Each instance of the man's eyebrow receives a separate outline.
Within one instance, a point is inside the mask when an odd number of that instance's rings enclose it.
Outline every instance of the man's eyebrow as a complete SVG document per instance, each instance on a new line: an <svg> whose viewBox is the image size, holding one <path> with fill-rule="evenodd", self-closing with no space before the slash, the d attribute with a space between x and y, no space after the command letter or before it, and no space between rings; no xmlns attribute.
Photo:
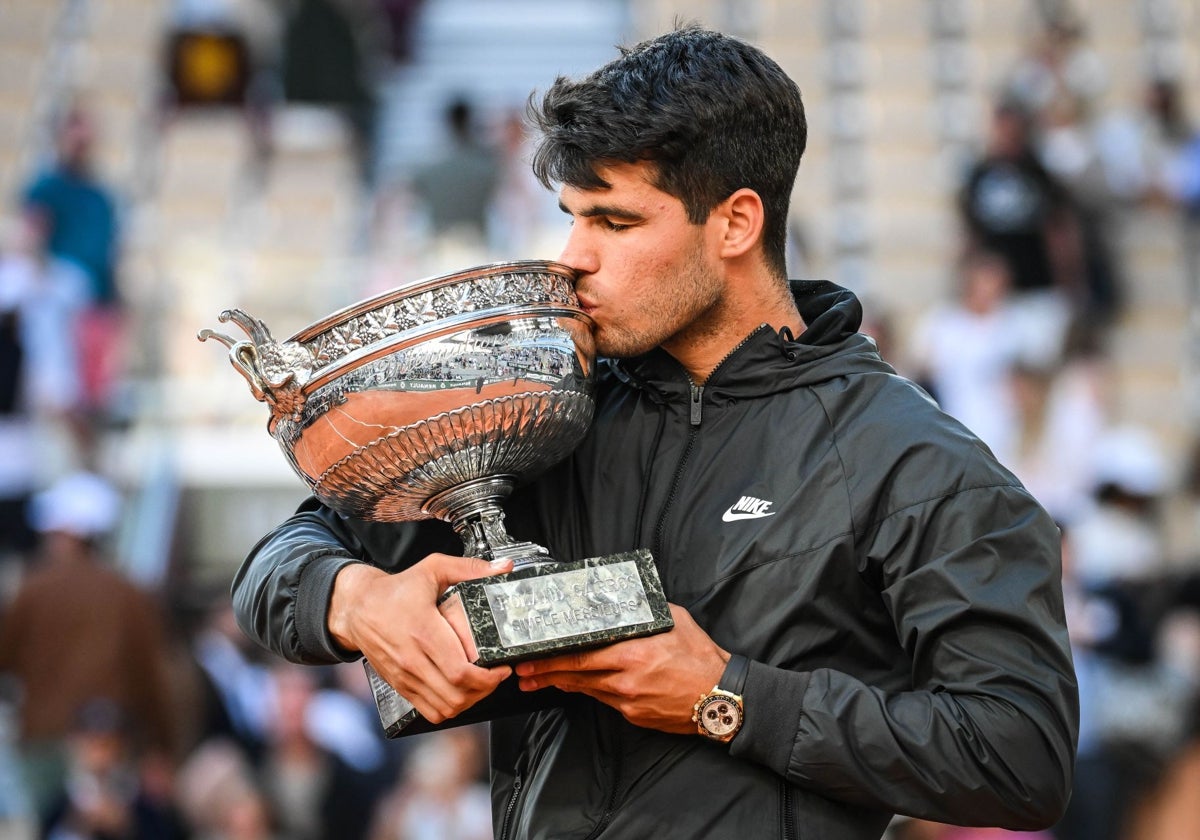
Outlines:
<svg viewBox="0 0 1200 840"><path fill-rule="evenodd" d="M560 200L558 204L560 210L569 215L586 218L603 216L634 221L640 220L644 217L635 211L608 205L594 205L577 211L572 211Z"/></svg>

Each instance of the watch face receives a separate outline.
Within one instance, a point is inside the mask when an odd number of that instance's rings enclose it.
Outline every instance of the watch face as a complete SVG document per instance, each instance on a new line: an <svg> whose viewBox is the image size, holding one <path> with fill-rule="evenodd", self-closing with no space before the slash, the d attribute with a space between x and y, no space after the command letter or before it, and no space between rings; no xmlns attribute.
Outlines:
<svg viewBox="0 0 1200 840"><path fill-rule="evenodd" d="M707 733L716 738L722 738L733 735L740 727L742 719L742 711L739 705L730 698L718 695L709 695L701 705L698 711L698 721Z"/></svg>

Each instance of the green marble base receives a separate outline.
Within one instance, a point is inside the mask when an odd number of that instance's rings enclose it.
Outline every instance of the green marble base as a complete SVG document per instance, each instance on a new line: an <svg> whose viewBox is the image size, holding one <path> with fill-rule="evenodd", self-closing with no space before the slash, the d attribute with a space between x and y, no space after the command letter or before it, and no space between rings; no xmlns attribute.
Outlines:
<svg viewBox="0 0 1200 840"><path fill-rule="evenodd" d="M499 576L462 582L448 589L439 603L444 616L457 628L472 661L482 666L493 666L606 644L670 629L674 625L650 552L645 549L570 563L552 563Z"/></svg>
<svg viewBox="0 0 1200 840"><path fill-rule="evenodd" d="M462 582L445 591L438 607L457 632L472 662L487 667L584 649L668 630L675 626L650 551L643 549L570 563L555 562L523 569L505 575ZM382 679L368 662L364 661L384 730L389 738L399 737L419 715L411 704Z"/></svg>

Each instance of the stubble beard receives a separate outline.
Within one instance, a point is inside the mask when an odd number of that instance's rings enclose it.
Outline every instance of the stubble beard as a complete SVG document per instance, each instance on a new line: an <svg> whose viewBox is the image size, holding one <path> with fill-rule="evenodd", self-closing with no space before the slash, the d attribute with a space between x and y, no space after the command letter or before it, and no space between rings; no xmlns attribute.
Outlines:
<svg viewBox="0 0 1200 840"><path fill-rule="evenodd" d="M697 246L675 277L674 292L646 302L646 308L656 311L657 315L646 327L600 327L595 336L597 355L609 358L629 358L642 355L658 347L696 341L717 332L722 291L717 278L707 267Z"/></svg>

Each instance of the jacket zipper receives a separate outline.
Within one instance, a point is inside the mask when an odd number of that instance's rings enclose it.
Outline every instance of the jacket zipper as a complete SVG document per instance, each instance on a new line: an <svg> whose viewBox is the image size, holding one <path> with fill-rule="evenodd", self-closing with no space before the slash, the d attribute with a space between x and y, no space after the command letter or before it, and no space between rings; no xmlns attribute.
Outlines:
<svg viewBox="0 0 1200 840"><path fill-rule="evenodd" d="M500 840L507 840L511 827L511 823L522 787L522 779L519 774L514 777L513 788L505 810L501 828Z"/></svg>
<svg viewBox="0 0 1200 840"><path fill-rule="evenodd" d="M675 501L684 470L688 462L694 446L703 417L702 407L705 386L695 384L691 377L687 375L689 387L689 431L687 443L678 463L672 480L671 489L662 509L657 523L652 550L653 555L657 558L663 558L662 547L667 517ZM745 337L727 353L713 369L708 378L709 382L717 372L729 359L754 338L762 329L767 328L765 323Z"/></svg>
<svg viewBox="0 0 1200 840"><path fill-rule="evenodd" d="M786 780L780 780L781 790L781 835L784 840L799 840L798 836L795 831L794 808L791 789Z"/></svg>
<svg viewBox="0 0 1200 840"><path fill-rule="evenodd" d="M619 728L612 727L613 740L612 785L601 817L592 831L584 840L595 840L607 827L611 820L616 809L618 794L621 784L622 762L622 747Z"/></svg>
<svg viewBox="0 0 1200 840"><path fill-rule="evenodd" d="M703 386L699 386L689 382L690 392L689 427L687 443L679 460L672 480L670 492L664 504L657 523L652 550L653 556L660 559L660 568L665 570L666 564L662 548L667 518L674 504L685 467L688 463L697 437L702 415Z"/></svg>

